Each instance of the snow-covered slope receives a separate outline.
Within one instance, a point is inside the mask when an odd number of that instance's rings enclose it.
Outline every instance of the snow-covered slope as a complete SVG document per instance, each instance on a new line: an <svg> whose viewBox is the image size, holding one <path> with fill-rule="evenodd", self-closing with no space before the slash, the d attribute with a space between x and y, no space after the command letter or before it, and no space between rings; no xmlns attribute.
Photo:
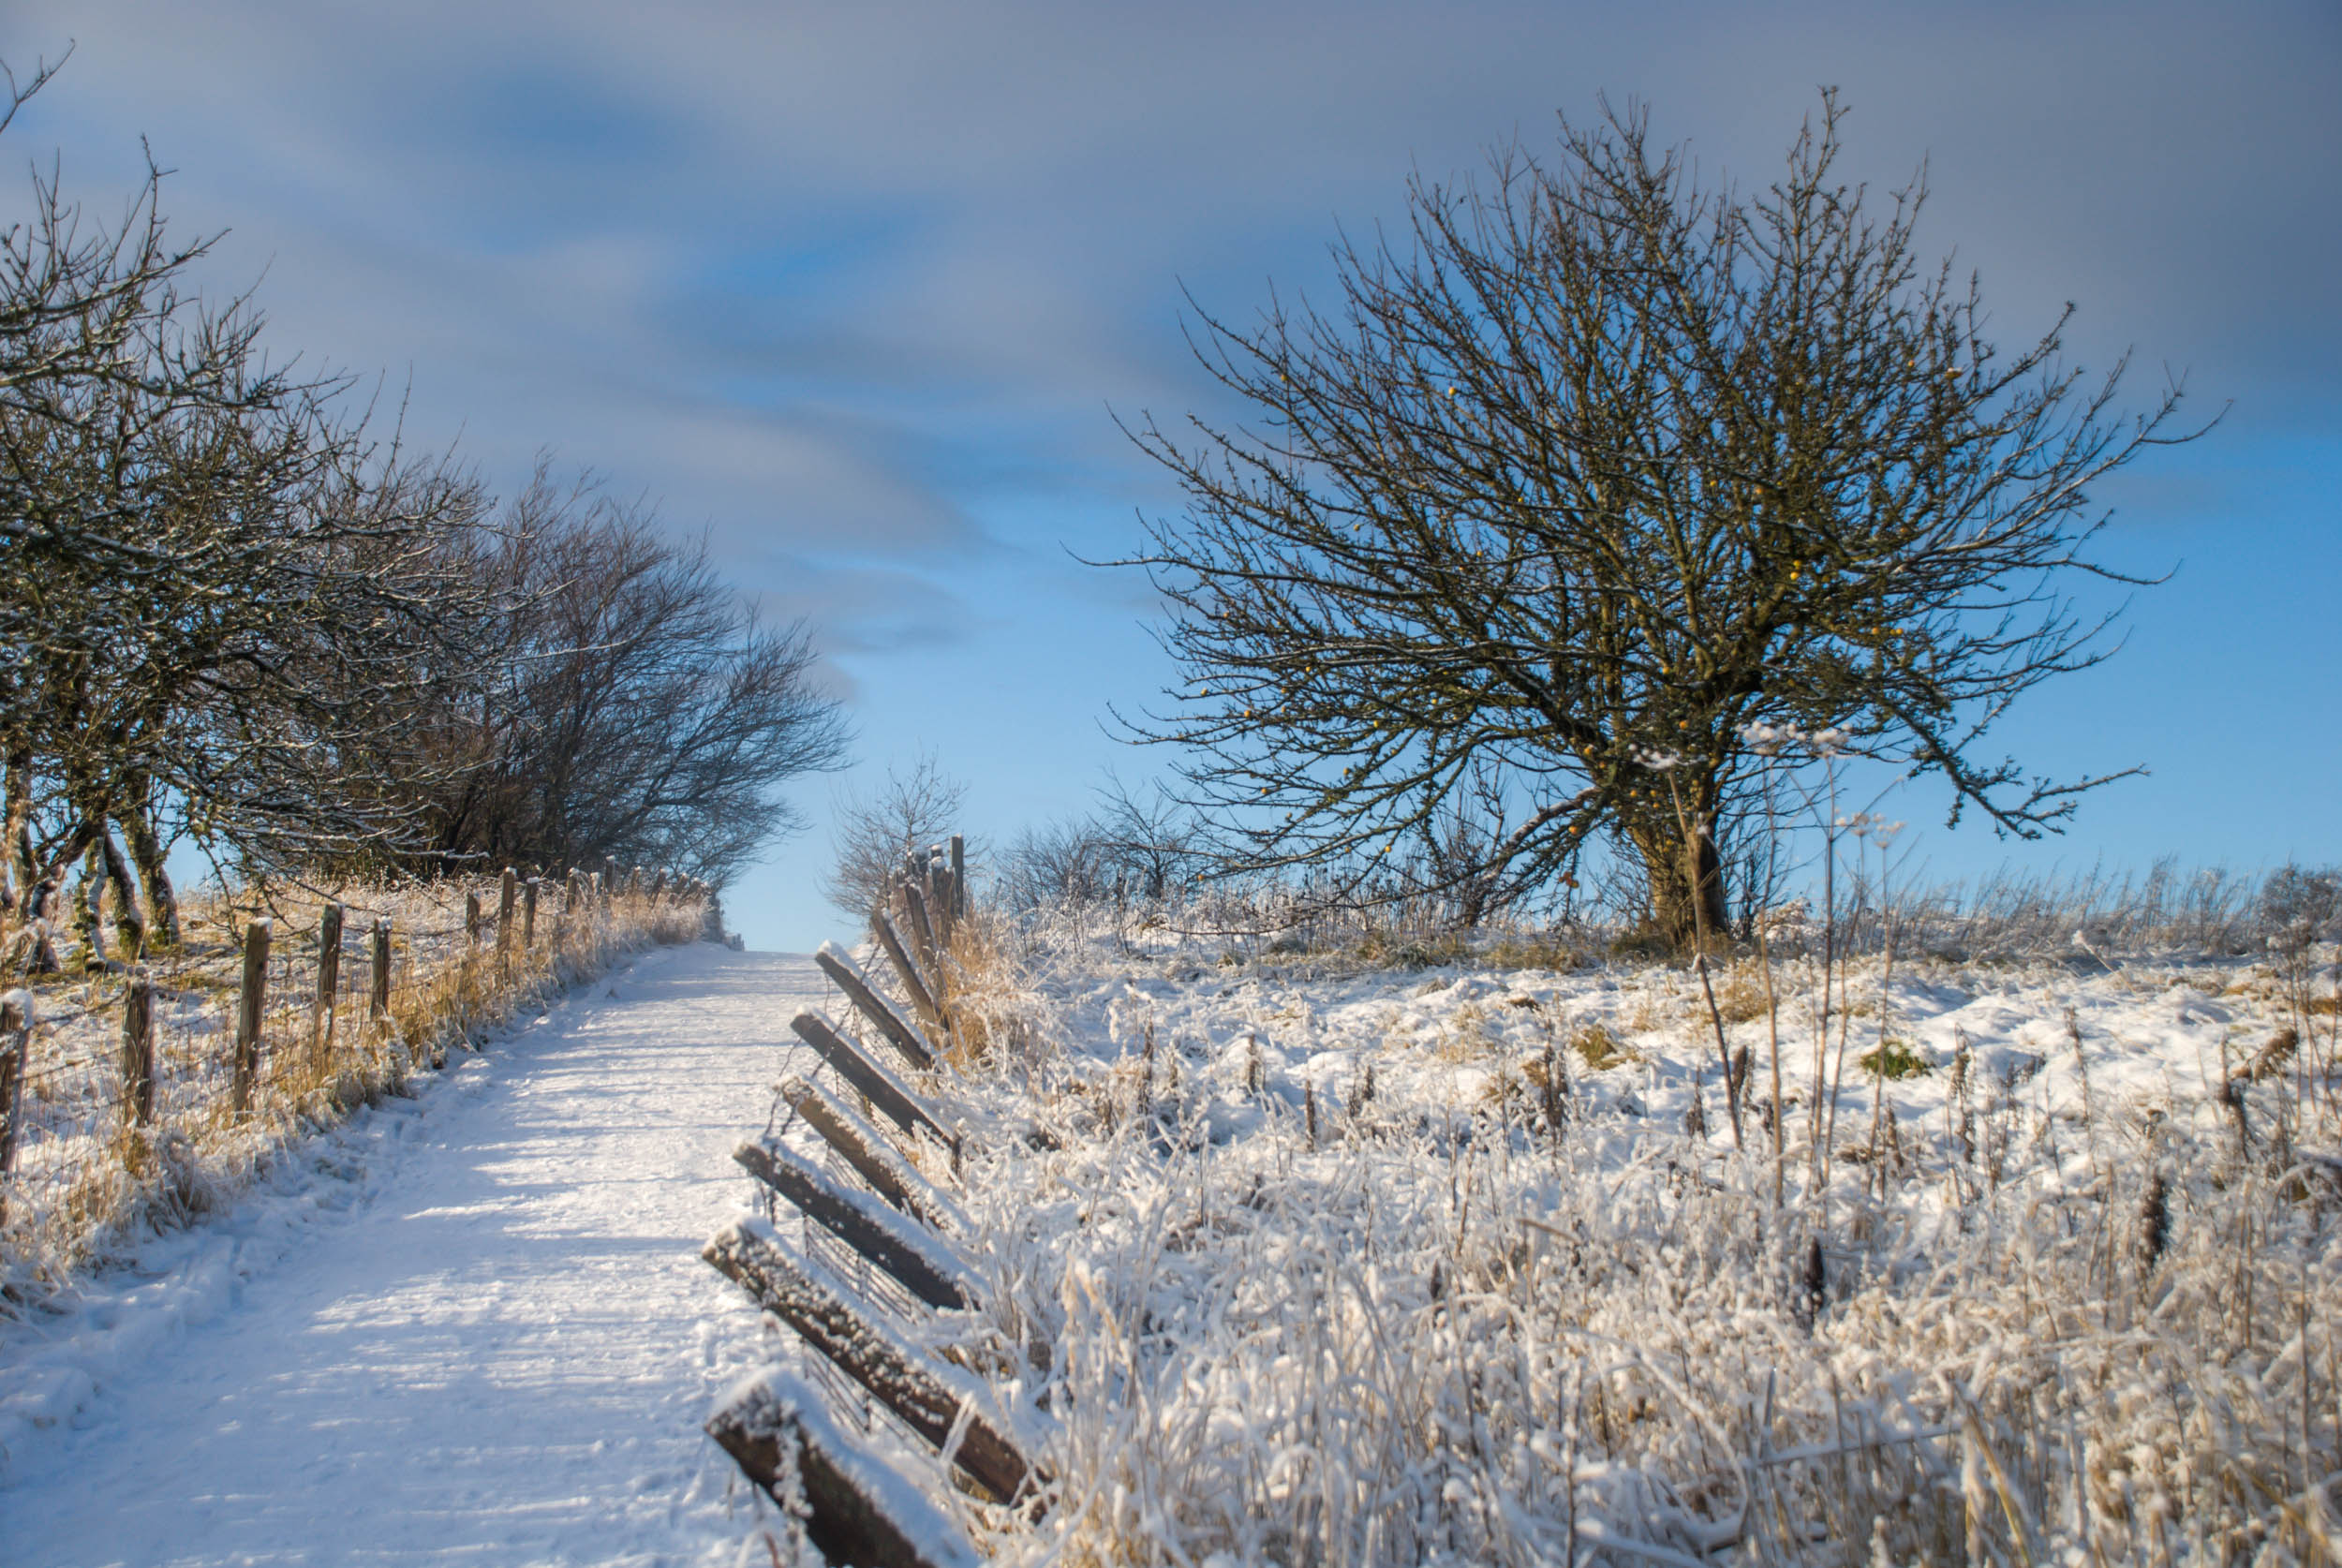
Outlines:
<svg viewBox="0 0 2342 1568"><path fill-rule="evenodd" d="M730 1560L753 1531L745 1488L700 1428L715 1392L766 1357L754 1308L698 1259L699 1245L750 1192L729 1151L765 1117L794 1010L818 1003L823 982L809 961L699 945L651 954L559 1003L527 1028L311 1145L225 1216L147 1245L134 1268L94 1280L67 1313L0 1325L0 1558L12 1568L44 1564L671 1562Z"/></svg>

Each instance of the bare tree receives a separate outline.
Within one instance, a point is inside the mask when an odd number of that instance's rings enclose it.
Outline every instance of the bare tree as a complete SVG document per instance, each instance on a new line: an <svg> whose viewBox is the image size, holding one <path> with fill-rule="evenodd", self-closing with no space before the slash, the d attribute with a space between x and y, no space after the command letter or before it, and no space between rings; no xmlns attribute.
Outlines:
<svg viewBox="0 0 2342 1568"><path fill-rule="evenodd" d="M1164 639L1186 677L1132 732L1185 748L1190 800L1226 829L1227 865L1240 869L1335 862L1364 886L1376 862L1488 777L1508 804L1505 831L1450 869L1530 882L1565 871L1603 831L1623 835L1643 864L1657 921L1677 942L1725 925L1718 825L1747 806L1752 724L1843 731L1843 749L1945 779L1953 804L2020 837L2058 829L2092 780L2033 779L1982 750L1992 722L2034 684L2105 658L2108 621L2076 605L2075 579L2130 581L2085 554L2104 517L2085 497L2090 483L2172 435L2176 385L2136 420L2114 411L2122 366L2093 383L2061 359L2060 324L2013 357L1987 342L1979 288L1917 256L1918 181L1880 210L1835 176L1844 111L1828 93L1775 183L1754 194L1699 185L1680 154L1653 148L1640 112L1564 129L1557 163L1501 153L1486 184L1411 185L1412 248L1338 246L1340 312L1272 311L1251 332L1203 315L1198 357L1257 417L1234 429L1193 421L1181 439L1148 421L1132 435L1184 485L1185 515L1150 522L1143 566L1172 612Z"/></svg>
<svg viewBox="0 0 2342 1568"><path fill-rule="evenodd" d="M52 183L35 178L33 218L0 236L0 767L17 888L7 912L21 922L50 917L65 875L121 826L147 884L149 924L169 940L176 916L162 862L169 836L185 829L261 870L316 852L395 836L406 813L341 763L368 735L402 722L414 703L418 668L449 658L471 595L468 579L439 569L448 533L469 525L463 481L376 455L363 426L334 412L340 382L298 378L260 354L261 318L241 300L208 309L178 293L178 275L203 247L168 244L153 174L121 229L86 229ZM97 864L122 898L127 866L101 852Z"/></svg>
<svg viewBox="0 0 2342 1568"><path fill-rule="evenodd" d="M801 821L781 788L799 776L841 765L847 736L837 703L819 688L810 634L802 622L767 629L716 571L704 544L669 537L647 509L613 502L587 475L561 486L542 462L529 485L467 546L467 569L497 587L499 610L478 624L470 688L411 729L379 771L426 802L428 863L582 865L605 859L666 865L720 885Z"/></svg>
<svg viewBox="0 0 2342 1568"><path fill-rule="evenodd" d="M1130 898L1160 903L1194 882L1210 865L1206 834L1193 814L1160 782L1135 789L1111 774L1100 791L1100 806L1088 831L1100 847L1104 875L1121 880Z"/></svg>
<svg viewBox="0 0 2342 1568"><path fill-rule="evenodd" d="M997 902L1009 910L1026 912L1091 905L1113 898L1115 888L1112 851L1095 819L1081 819L1030 825L1021 830L1003 851L995 885Z"/></svg>
<svg viewBox="0 0 2342 1568"><path fill-rule="evenodd" d="M126 944L176 940L177 911L165 861L172 840L188 835L249 875L479 859L569 862L617 855L721 881L794 819L778 786L801 772L837 765L845 741L837 703L818 689L806 629L762 628L696 547L664 538L647 513L537 481L500 521L469 474L374 440L344 378L298 376L261 351L262 318L242 298L212 305L181 293L181 277L206 246L168 241L154 171L119 228L91 226L38 174L29 219L0 232L0 802L6 805L0 923L34 933L7 951L53 964L47 925L77 865L84 892L111 886L119 916L143 895L143 917L118 927ZM0 129L52 74L46 68L0 103ZM93 951L100 935L87 908L79 918Z"/></svg>
<svg viewBox="0 0 2342 1568"><path fill-rule="evenodd" d="M892 889L903 875L906 858L961 831L967 784L946 774L933 752L922 752L903 773L889 765L882 788L834 799L831 842L835 861L823 888L831 904L858 919L885 905ZM967 851L972 861L982 847L970 837Z"/></svg>

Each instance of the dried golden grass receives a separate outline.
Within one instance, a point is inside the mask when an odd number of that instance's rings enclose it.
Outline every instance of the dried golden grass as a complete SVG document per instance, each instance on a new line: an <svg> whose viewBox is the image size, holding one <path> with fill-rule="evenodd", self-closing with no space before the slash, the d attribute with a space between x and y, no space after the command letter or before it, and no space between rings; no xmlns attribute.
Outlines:
<svg viewBox="0 0 2342 1568"><path fill-rule="evenodd" d="M1597 1021L1582 1025L1570 1030L1566 1044L1580 1057L1590 1071L1600 1072L1611 1067L1639 1060L1639 1057L1603 1023Z"/></svg>
<svg viewBox="0 0 2342 1568"><path fill-rule="evenodd" d="M693 939L702 930L703 906L622 895L568 921L541 905L537 940L499 960L493 943L475 947L455 936L422 925L432 903L461 908L461 891L441 890L428 902L408 889L396 896L418 935L394 934L391 1007L384 1020L366 1017L366 1001L349 989L364 971L367 934L353 918L345 932L342 995L324 1012L274 976L261 1027L252 1107L240 1115L229 1103L225 1072L196 1076L186 1091L161 1095L151 1125L132 1127L119 1091L99 1112L116 1124L73 1139L61 1166L37 1184L20 1183L0 1231L0 1285L16 1300L55 1290L142 1226L183 1221L215 1206L298 1139L338 1123L362 1105L403 1091L409 1073L442 1061L450 1047L467 1045L560 986L597 972L625 951ZM197 939L200 930L235 932L264 907L249 896L199 901L182 910L189 940L153 970L173 994L208 994L232 1018L240 984L232 969L240 943ZM49 994L79 986L108 1040L118 1038L126 978L44 977ZM279 898L266 910L284 930L279 955L295 958L324 898ZM211 1055L232 1049L232 1024L207 1039ZM369 890L355 890L348 906L366 911Z"/></svg>

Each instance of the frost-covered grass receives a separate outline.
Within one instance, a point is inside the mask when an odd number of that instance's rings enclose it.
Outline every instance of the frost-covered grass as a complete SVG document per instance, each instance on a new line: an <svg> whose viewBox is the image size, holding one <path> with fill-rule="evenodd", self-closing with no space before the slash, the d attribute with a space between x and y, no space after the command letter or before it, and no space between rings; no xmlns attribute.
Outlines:
<svg viewBox="0 0 2342 1568"><path fill-rule="evenodd" d="M37 981L27 991L35 1018L14 1168L0 1176L0 1312L40 1300L149 1227L187 1221L241 1191L291 1142L341 1120L353 1107L402 1090L407 1079L554 990L600 970L615 956L656 942L688 941L701 935L704 904L622 895L563 919L559 887L547 883L533 941L498 955L491 929L469 940L465 930L466 894L480 895L493 920L496 883L452 881L336 890L347 913L337 986L329 1007L318 1006L318 930L324 895L276 893L267 905L219 897L194 903L184 915L185 945L143 963ZM253 1103L240 1116L230 1103L242 930L258 912L272 917L274 932ZM155 1107L151 1122L136 1126L125 1097L122 1036L126 993L137 975L154 984ZM393 922L393 979L388 1020L369 1017L371 925L382 915Z"/></svg>
<svg viewBox="0 0 2342 1568"><path fill-rule="evenodd" d="M1600 942L1548 943L1574 968L1386 967L1351 943L1291 953L1087 928L1072 917L991 937L959 1005L986 1021L961 1104L984 1149L968 1170L966 1247L993 1279L986 1329L962 1335L968 1360L1011 1370L999 1346L1045 1341L1050 1366L1001 1385L1038 1432L1054 1482L1038 1523L969 1517L1004 1562L2303 1562L2342 1557L2342 1248L2333 949L2276 963L2214 953L2127 957L2100 925L2057 956L1862 958L1839 975L1822 1040L1818 956L1784 956L1766 977L1746 956L1715 976L1729 1046L1749 1052L1750 1102L1736 1147L1704 996L1683 969L1593 959Z"/></svg>

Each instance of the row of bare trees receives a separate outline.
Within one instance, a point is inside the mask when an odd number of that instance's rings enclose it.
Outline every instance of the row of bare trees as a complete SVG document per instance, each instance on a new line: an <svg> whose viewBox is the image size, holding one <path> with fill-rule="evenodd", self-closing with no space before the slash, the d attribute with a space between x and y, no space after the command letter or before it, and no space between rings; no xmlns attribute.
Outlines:
<svg viewBox="0 0 2342 1568"><path fill-rule="evenodd" d="M498 863L648 862L720 883L792 819L777 788L794 774L837 763L845 740L836 708L812 681L813 652L805 628L762 629L696 546L666 537L645 510L614 506L586 482L558 485L546 471L504 507L449 455L422 459L378 433L346 378L303 374L262 348L263 318L247 297L207 301L191 282L209 240L174 241L160 210L161 175L153 170L120 224L95 223L37 172L26 214L0 231L0 966L49 968L68 898L92 943L98 889L111 889L115 938L128 950L180 939L169 851L184 838L246 876L411 872ZM0 132L53 72L46 67L0 100Z"/></svg>

